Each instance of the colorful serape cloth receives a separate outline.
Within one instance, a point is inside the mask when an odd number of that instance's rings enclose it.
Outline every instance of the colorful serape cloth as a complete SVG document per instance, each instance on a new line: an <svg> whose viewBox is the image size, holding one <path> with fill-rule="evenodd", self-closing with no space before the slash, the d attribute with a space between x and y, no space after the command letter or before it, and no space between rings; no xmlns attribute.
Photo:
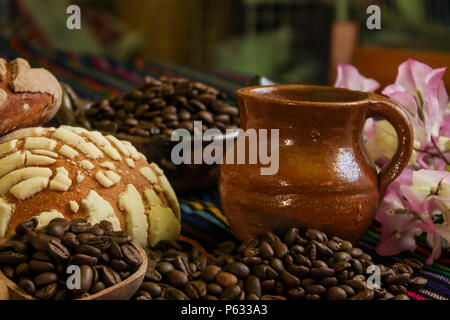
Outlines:
<svg viewBox="0 0 450 320"><path fill-rule="evenodd" d="M70 85L81 97L92 100L126 91L137 85L143 84L145 75L159 76L164 75L171 75L185 77L196 81L200 81L216 87L233 97L235 90L247 84L249 76L215 70L208 70L192 67L170 66L144 60L120 61L106 57L93 56L58 50L54 50L42 52L32 46L13 40L0 37L0 56L9 60L19 57L27 58L34 67L41 66L47 68L55 74L59 80ZM234 240L226 219L221 210L218 190L212 190L198 194L186 195L179 199L182 212L183 236L196 240L208 251L212 250L217 243L227 240ZM410 297L417 300L448 300L450 296L450 257L444 255L432 265L426 265L418 274L428 279L428 285L417 293L407 292ZM422 241L413 253L406 253L391 257L380 257L375 252L375 247L380 236L380 230L378 224L374 223L358 245L373 257L375 262L390 265L406 257L413 257L424 262L430 253L430 248Z"/></svg>

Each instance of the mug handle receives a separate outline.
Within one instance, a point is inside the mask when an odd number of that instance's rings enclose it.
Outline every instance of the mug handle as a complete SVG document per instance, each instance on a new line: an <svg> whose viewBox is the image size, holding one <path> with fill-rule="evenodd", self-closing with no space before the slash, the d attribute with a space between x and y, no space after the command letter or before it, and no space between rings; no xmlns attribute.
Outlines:
<svg viewBox="0 0 450 320"><path fill-rule="evenodd" d="M377 94L369 93L369 107L366 116L366 118L377 116L385 119L393 126L396 132L398 143L396 152L390 161L384 165L378 175L378 186L380 194L384 194L386 187L399 176L405 167L407 166L413 150L414 142L414 132L410 121L406 113L398 105L387 98Z"/></svg>

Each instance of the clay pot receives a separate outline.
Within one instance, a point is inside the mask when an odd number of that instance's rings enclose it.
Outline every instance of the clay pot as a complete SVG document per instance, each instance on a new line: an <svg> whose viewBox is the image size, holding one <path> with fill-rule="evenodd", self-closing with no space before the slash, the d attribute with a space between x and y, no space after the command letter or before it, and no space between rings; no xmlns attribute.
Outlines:
<svg viewBox="0 0 450 320"><path fill-rule="evenodd" d="M293 225L317 228L331 235L336 235L354 242L360 239L370 225L385 189L402 171L408 163L413 147L413 130L406 114L398 105L386 98L375 94L329 87L290 85L267 86L243 88L236 93L241 112L241 129L279 129L279 171L273 175L261 175L261 168L269 166L261 164L248 164L248 143L246 144L247 164L225 164L221 166L219 188L223 208L232 230L239 239L246 239L267 231L284 232ZM373 163L368 157L363 145L363 129L366 119L374 116L385 118L395 127L398 138L398 148L390 163L378 173ZM272 148L269 138L267 149ZM238 151L235 143L235 156Z"/></svg>

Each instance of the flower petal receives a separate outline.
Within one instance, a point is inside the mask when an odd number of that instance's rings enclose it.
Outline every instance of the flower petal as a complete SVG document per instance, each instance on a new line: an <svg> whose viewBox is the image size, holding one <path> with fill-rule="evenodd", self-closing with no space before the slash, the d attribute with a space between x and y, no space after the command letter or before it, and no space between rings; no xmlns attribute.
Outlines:
<svg viewBox="0 0 450 320"><path fill-rule="evenodd" d="M374 92L379 88L379 84L376 80L364 77L359 72L356 67L348 64L339 64L337 67L337 77L336 81L334 85L336 87L369 92Z"/></svg>

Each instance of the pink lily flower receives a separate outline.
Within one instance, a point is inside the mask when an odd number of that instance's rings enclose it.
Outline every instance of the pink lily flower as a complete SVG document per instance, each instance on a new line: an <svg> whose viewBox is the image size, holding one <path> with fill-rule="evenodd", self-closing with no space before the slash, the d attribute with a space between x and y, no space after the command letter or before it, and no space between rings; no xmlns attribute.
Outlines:
<svg viewBox="0 0 450 320"><path fill-rule="evenodd" d="M377 90L380 86L376 80L364 77L359 72L357 68L352 65L346 64L339 64L337 67L337 78L334 87L352 89L350 90L355 90L369 92L373 92Z"/></svg>

